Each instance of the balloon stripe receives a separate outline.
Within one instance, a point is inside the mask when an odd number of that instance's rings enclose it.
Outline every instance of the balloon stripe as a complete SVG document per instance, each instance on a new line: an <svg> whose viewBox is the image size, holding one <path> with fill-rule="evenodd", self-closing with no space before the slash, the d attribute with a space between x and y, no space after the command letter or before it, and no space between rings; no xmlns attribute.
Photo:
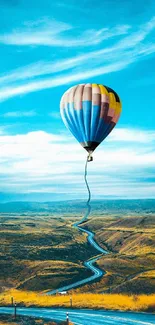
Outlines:
<svg viewBox="0 0 155 325"><path fill-rule="evenodd" d="M104 119L100 119L99 121L98 128L97 132L95 136L95 141L99 142L103 141L101 140L104 135L105 134L107 129L109 125Z"/></svg>
<svg viewBox="0 0 155 325"><path fill-rule="evenodd" d="M74 110L75 118L77 122L77 124L79 127L79 132L81 136L82 140L81 142L83 142L87 141L86 138L84 126L83 121L83 109L79 110Z"/></svg>
<svg viewBox="0 0 155 325"><path fill-rule="evenodd" d="M65 106L65 110L68 122L70 126L70 127L74 132L78 136L79 136L77 131L77 133L76 132L76 128L74 128L74 124L72 116L70 113L69 98L69 92L67 92L65 98L65 104L64 102Z"/></svg>
<svg viewBox="0 0 155 325"><path fill-rule="evenodd" d="M101 138L101 143L103 141L112 130L115 126L117 124L113 122L110 123L110 124Z"/></svg>
<svg viewBox="0 0 155 325"><path fill-rule="evenodd" d="M91 128L90 141L94 141L95 136L97 127L98 127L98 125L100 117L100 105L93 105L92 107L91 122Z"/></svg>
<svg viewBox="0 0 155 325"><path fill-rule="evenodd" d="M74 98L75 92L77 88L77 86L73 87L72 87L71 91L70 91L67 99L68 101L69 109L68 107L68 112L72 119L72 125L75 130L77 135L78 135L79 131L79 128L76 121L74 114Z"/></svg>
<svg viewBox="0 0 155 325"><path fill-rule="evenodd" d="M61 114L63 121L66 126L78 141L81 142L82 140L82 138L81 138L79 133L76 133L76 131L73 126L70 122L69 118L68 120L68 115L66 111L66 109L63 109L61 112Z"/></svg>
<svg viewBox="0 0 155 325"><path fill-rule="evenodd" d="M68 102L69 92L66 92L64 100L65 113L66 115L67 121L71 129L73 129L74 133L76 133L76 129L75 131L74 126L72 122L72 118L70 113L69 110L69 106Z"/></svg>
<svg viewBox="0 0 155 325"><path fill-rule="evenodd" d="M81 136L83 140L83 142L86 141L85 129L84 122L83 112L82 101L84 86L85 85L79 85L76 89L74 96L74 115L76 122L77 126L78 124L78 129L81 134Z"/></svg>
<svg viewBox="0 0 155 325"><path fill-rule="evenodd" d="M101 92L100 88L97 84L93 84L92 87L92 102L91 119L91 128L90 137L90 141L93 141L94 137L95 137L96 131L98 124L100 116L101 105Z"/></svg>
<svg viewBox="0 0 155 325"><path fill-rule="evenodd" d="M101 118L100 118L98 123L97 130L96 135L95 133L94 141L99 142L100 142L100 139L103 132L104 124L104 120Z"/></svg>
<svg viewBox="0 0 155 325"><path fill-rule="evenodd" d="M75 114L74 103L69 103L68 106L69 106L68 111L69 116L70 114L72 127L75 131L77 136L76 137L79 142L78 138L82 139L81 135L79 135L79 124L77 122Z"/></svg>
<svg viewBox="0 0 155 325"><path fill-rule="evenodd" d="M82 102L83 112L83 117L85 130L86 140L89 141L90 139L90 134L91 120L92 102L92 85L90 84L86 84L83 90Z"/></svg>
<svg viewBox="0 0 155 325"><path fill-rule="evenodd" d="M73 125L71 121L72 127L75 131L76 129L76 136L75 136L78 141L81 142L83 141L83 135L80 125L79 115L82 110L75 110L74 103L71 105L70 106L70 107L68 111L68 113L71 117L72 115L72 120L74 124Z"/></svg>
<svg viewBox="0 0 155 325"><path fill-rule="evenodd" d="M91 101L83 101L83 115L84 121L85 131L86 141L90 141L90 135L91 119L92 103Z"/></svg>

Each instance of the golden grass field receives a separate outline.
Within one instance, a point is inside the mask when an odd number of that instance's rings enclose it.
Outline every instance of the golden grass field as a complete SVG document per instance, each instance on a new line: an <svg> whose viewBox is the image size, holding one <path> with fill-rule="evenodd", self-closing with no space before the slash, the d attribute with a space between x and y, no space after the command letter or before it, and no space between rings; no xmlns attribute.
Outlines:
<svg viewBox="0 0 155 325"><path fill-rule="evenodd" d="M100 294L86 293L80 294L72 294L72 298L73 308L106 309L114 310L131 311L151 311L151 312L155 311L155 294L148 295L142 294L144 295L134 295L112 294ZM70 307L70 295L65 295L47 296L42 294L38 294L34 292L26 291L22 291L14 289L6 292L0 295L0 305L7 306L11 304L11 298L12 296L18 305L16 306L21 305L29 307L31 306L40 307Z"/></svg>

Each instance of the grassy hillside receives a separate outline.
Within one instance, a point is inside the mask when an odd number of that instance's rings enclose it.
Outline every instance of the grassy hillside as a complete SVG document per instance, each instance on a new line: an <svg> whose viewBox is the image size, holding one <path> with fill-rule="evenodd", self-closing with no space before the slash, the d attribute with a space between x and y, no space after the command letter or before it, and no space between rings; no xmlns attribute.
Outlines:
<svg viewBox="0 0 155 325"><path fill-rule="evenodd" d="M94 289L98 292L112 292L131 293L135 294L140 293L155 293L155 215L151 214L143 216L129 216L118 218L113 217L101 218L93 217L82 226L94 232L96 241L104 248L106 248L111 252L108 256L103 257L97 262L100 268L106 270L107 273L101 281L94 285L87 286L80 290L90 290Z"/></svg>
<svg viewBox="0 0 155 325"><path fill-rule="evenodd" d="M67 219L46 217L30 217L24 218L19 216L17 217L6 217L0 216L0 244L1 248L0 255L0 261L1 265L0 272L0 285L1 291L12 287L21 288L27 290L31 290L40 291L50 289L54 289L68 283L73 282L80 278L84 278L90 275L90 272L83 265L83 261L96 254L96 250L93 250L87 242L85 235L80 233L79 231L71 227L71 220Z"/></svg>

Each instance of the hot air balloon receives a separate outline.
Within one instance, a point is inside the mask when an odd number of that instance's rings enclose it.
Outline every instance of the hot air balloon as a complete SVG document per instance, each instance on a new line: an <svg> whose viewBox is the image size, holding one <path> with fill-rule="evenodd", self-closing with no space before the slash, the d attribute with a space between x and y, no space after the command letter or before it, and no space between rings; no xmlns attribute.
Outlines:
<svg viewBox="0 0 155 325"><path fill-rule="evenodd" d="M121 112L121 103L119 97L116 92L112 89L106 86L99 84L94 84L89 83L83 84L76 85L68 89L64 94L61 99L60 106L60 110L63 121L66 126L82 146L89 154L87 160L91 161L93 160L92 155L93 152L97 147L109 134L118 122Z"/></svg>

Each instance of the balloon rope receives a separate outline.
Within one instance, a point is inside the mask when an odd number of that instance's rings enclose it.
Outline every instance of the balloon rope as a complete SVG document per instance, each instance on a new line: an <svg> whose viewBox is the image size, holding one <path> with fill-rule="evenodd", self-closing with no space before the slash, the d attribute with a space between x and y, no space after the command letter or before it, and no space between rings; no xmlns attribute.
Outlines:
<svg viewBox="0 0 155 325"><path fill-rule="evenodd" d="M86 203L87 209L86 213L83 219L83 221L87 220L88 217L90 213L91 209L90 200L91 202L91 193L87 179L87 172L88 158L86 160L85 169L84 178L85 182L88 192L88 199Z"/></svg>

